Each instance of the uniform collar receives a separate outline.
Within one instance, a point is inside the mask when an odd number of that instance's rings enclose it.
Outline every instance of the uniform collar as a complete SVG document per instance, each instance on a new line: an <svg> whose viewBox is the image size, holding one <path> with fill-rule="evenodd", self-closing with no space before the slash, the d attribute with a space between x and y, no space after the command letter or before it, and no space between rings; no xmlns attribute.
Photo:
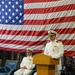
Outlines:
<svg viewBox="0 0 75 75"><path fill-rule="evenodd" d="M26 57L31 58L33 56L28 56Z"/></svg>
<svg viewBox="0 0 75 75"><path fill-rule="evenodd" d="M55 43L56 43L57 40L56 39L53 41L50 42Z"/></svg>

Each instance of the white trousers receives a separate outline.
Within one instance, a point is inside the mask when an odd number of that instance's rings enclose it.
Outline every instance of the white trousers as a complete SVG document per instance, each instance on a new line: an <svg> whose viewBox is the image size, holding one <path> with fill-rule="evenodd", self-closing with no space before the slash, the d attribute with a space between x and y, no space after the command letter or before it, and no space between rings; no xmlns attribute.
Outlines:
<svg viewBox="0 0 75 75"><path fill-rule="evenodd" d="M55 72L55 75L61 75L61 73L62 72L59 71Z"/></svg>
<svg viewBox="0 0 75 75"><path fill-rule="evenodd" d="M32 70L24 69L26 70L21 69L17 70L14 74L15 75L26 75L30 74Z"/></svg>

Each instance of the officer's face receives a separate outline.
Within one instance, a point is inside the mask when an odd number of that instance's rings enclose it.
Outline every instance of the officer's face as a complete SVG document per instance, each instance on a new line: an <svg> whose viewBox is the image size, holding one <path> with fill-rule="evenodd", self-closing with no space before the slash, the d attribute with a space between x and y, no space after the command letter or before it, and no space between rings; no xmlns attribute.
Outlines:
<svg viewBox="0 0 75 75"><path fill-rule="evenodd" d="M27 52L27 56L32 56L32 52Z"/></svg>
<svg viewBox="0 0 75 75"><path fill-rule="evenodd" d="M54 36L50 36L50 40L53 41L56 39L56 35L52 35Z"/></svg>

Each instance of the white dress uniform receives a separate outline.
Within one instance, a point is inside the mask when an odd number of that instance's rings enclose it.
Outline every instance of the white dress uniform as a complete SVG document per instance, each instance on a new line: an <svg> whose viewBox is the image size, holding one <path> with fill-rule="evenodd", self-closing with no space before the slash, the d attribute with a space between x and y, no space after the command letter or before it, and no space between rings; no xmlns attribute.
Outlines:
<svg viewBox="0 0 75 75"><path fill-rule="evenodd" d="M53 40L55 41L52 41L46 44L45 51L44 49L44 54L47 55L51 56L52 58L59 59L60 61L59 65L56 65L55 68L55 75L60 75L59 70L61 70L62 66L61 63L61 57L62 57L64 52L63 45L61 41Z"/></svg>
<svg viewBox="0 0 75 75"><path fill-rule="evenodd" d="M15 75L29 75L29 74L35 66L35 64L33 64L33 60L32 56L26 56L28 57L24 57L20 65L20 68L23 68L21 67L26 66L28 68L26 69L22 69L17 70L14 74Z"/></svg>

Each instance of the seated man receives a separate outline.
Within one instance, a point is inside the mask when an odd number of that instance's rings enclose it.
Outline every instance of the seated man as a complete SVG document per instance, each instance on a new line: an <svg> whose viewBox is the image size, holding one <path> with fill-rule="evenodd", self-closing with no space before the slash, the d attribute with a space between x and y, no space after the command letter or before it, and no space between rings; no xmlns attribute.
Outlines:
<svg viewBox="0 0 75 75"><path fill-rule="evenodd" d="M32 54L33 56L33 51L31 49L27 49L26 53L27 57L24 57L20 65L20 69L15 72L14 75L26 75L30 74L30 73L33 69L35 66L35 64L33 64L33 59Z"/></svg>

